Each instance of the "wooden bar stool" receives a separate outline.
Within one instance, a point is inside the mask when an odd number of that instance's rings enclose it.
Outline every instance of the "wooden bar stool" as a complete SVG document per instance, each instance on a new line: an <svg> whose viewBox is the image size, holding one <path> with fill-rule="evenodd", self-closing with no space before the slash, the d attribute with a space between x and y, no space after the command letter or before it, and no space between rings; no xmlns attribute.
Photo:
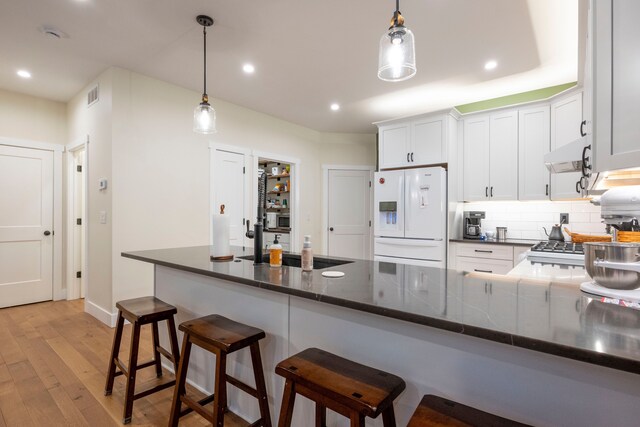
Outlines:
<svg viewBox="0 0 640 427"><path fill-rule="evenodd" d="M125 375L127 379L126 384L123 424L128 424L131 420L134 401L151 394L169 388L175 384L175 379L140 392L135 393L135 386L137 371L146 367L155 366L157 377L162 377L161 354L173 362L176 371L179 360L179 352L174 317L177 312L175 307L151 296L121 301L115 304L119 311L117 323L108 370L105 392L105 396L111 396L115 377ZM141 325L152 324L153 349L154 359L138 365L138 357ZM128 367L119 358L119 354L125 318L133 325ZM159 345L158 323L166 319L171 347L171 353Z"/></svg>
<svg viewBox="0 0 640 427"><path fill-rule="evenodd" d="M392 427L396 425L393 404L394 399L406 388L403 378L369 367L357 363L316 348L309 348L279 363L276 368L276 373L284 377L286 380L278 427L291 427L295 396L298 393L316 402L316 427L326 427L326 407L350 419L352 426L360 427L365 425L365 417L375 418L382 413L384 427Z"/></svg>
<svg viewBox="0 0 640 427"><path fill-rule="evenodd" d="M219 315L210 315L181 323L179 329L184 332L182 348L182 354L176 377L177 383L174 393L169 425L177 426L180 417L194 411L218 427L224 426L224 413L228 411L227 402L226 384L229 383L254 397L258 400L261 418L250 425L253 426L272 427L268 404L268 400L259 345L259 340L265 338L265 332L259 329L239 323ZM185 386L192 343L216 355L214 394L198 401L187 396ZM256 389L231 376L226 373L226 361L227 355L247 347L250 349ZM213 413L206 411L203 406L213 401ZM182 403L188 406L182 410Z"/></svg>
<svg viewBox="0 0 640 427"><path fill-rule="evenodd" d="M412 417L407 427L422 427L445 426L459 427L476 426L501 427L507 427L526 426L526 425L472 408L468 406L446 399L432 395L425 395Z"/></svg>

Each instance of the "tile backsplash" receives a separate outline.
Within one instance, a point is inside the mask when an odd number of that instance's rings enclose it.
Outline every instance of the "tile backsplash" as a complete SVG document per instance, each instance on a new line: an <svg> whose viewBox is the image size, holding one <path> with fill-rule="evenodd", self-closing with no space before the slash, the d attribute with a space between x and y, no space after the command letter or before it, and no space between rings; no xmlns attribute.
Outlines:
<svg viewBox="0 0 640 427"><path fill-rule="evenodd" d="M506 226L508 238L540 240L546 240L546 236L542 227L546 227L547 231L550 231L550 227L560 222L560 213L569 213L569 224L562 227L567 227L570 231L584 234L599 235L605 234L605 225L601 222L600 213L600 207L594 205L587 201L568 201L554 202L548 201L526 202L495 202L474 202L464 203L463 211L486 211L486 219L482 221L483 231L492 230L499 226ZM569 238L565 232L565 239Z"/></svg>

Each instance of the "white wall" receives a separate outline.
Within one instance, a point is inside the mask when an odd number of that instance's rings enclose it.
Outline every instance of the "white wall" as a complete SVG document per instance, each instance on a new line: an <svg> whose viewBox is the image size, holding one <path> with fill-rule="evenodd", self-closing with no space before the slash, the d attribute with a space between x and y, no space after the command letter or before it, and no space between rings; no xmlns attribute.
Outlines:
<svg viewBox="0 0 640 427"><path fill-rule="evenodd" d="M112 265L111 261L112 209L112 185L110 185L106 191L98 191L98 179L105 178L112 184L112 157L111 152L112 128L112 88L113 72L110 68L76 95L67 105L67 127L70 141L84 140L88 134L90 139L88 154L88 216L86 220L89 241L87 259L89 266L87 278L88 287L86 297L86 301L99 307L108 313L112 313ZM87 92L98 83L100 88L99 101L88 108L86 102ZM107 215L107 224L99 224L99 211L105 211Z"/></svg>
<svg viewBox="0 0 640 427"><path fill-rule="evenodd" d="M549 232L551 226L559 223L559 213L569 213L569 224L565 226L571 231L583 234L601 235L605 234L605 226L601 223L600 212L600 207L593 205L587 201L566 201L555 202L547 201L525 202L492 202L471 202L463 205L465 211L477 210L486 212L486 219L482 221L483 230L494 230L498 226L508 226L508 238L546 240L546 236L542 227L546 227ZM565 234L565 239L569 236Z"/></svg>
<svg viewBox="0 0 640 427"><path fill-rule="evenodd" d="M43 142L59 144L66 144L66 105L63 103L30 96L4 90L0 90L0 136Z"/></svg>
<svg viewBox="0 0 640 427"><path fill-rule="evenodd" d="M321 247L321 231L322 163L375 165L375 135L325 134L223 101L211 99L218 116L218 133L210 136L195 134L192 130L192 114L201 94L126 70L116 68L109 70L113 85L112 136L111 158L112 166L110 193L112 197L112 244L109 257L102 258L112 264L112 293L109 310L119 300L153 293L153 270L151 265L120 257L124 251L209 244L209 142L236 146L300 159L300 239L305 234L313 234L317 247ZM69 110L71 115L77 115L78 111ZM83 120L69 120L76 123Z"/></svg>

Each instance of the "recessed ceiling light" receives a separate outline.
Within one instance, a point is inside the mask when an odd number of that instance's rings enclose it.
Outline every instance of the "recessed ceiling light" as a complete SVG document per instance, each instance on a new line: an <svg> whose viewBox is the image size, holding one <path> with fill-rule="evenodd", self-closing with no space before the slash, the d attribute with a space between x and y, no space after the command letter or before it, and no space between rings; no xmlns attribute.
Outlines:
<svg viewBox="0 0 640 427"><path fill-rule="evenodd" d="M248 63L243 65L243 71L248 74L252 74L255 72L255 68L252 64L248 64Z"/></svg>
<svg viewBox="0 0 640 427"><path fill-rule="evenodd" d="M492 70L496 68L497 67L497 63L495 60L491 60L487 62L486 62L484 66L485 70Z"/></svg>
<svg viewBox="0 0 640 427"><path fill-rule="evenodd" d="M25 79L28 79L32 77L31 73L25 70L18 70L17 73L17 75Z"/></svg>
<svg viewBox="0 0 640 427"><path fill-rule="evenodd" d="M333 103L330 105L330 109L333 111L338 111L340 109L340 105L337 103Z"/></svg>

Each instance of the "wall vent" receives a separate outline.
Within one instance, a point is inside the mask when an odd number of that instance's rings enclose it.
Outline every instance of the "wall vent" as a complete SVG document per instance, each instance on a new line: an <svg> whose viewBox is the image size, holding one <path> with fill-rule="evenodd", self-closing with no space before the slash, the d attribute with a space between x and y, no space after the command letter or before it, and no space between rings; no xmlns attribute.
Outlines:
<svg viewBox="0 0 640 427"><path fill-rule="evenodd" d="M87 106L90 106L98 102L99 98L99 86L97 85L90 90L89 91L87 95Z"/></svg>

